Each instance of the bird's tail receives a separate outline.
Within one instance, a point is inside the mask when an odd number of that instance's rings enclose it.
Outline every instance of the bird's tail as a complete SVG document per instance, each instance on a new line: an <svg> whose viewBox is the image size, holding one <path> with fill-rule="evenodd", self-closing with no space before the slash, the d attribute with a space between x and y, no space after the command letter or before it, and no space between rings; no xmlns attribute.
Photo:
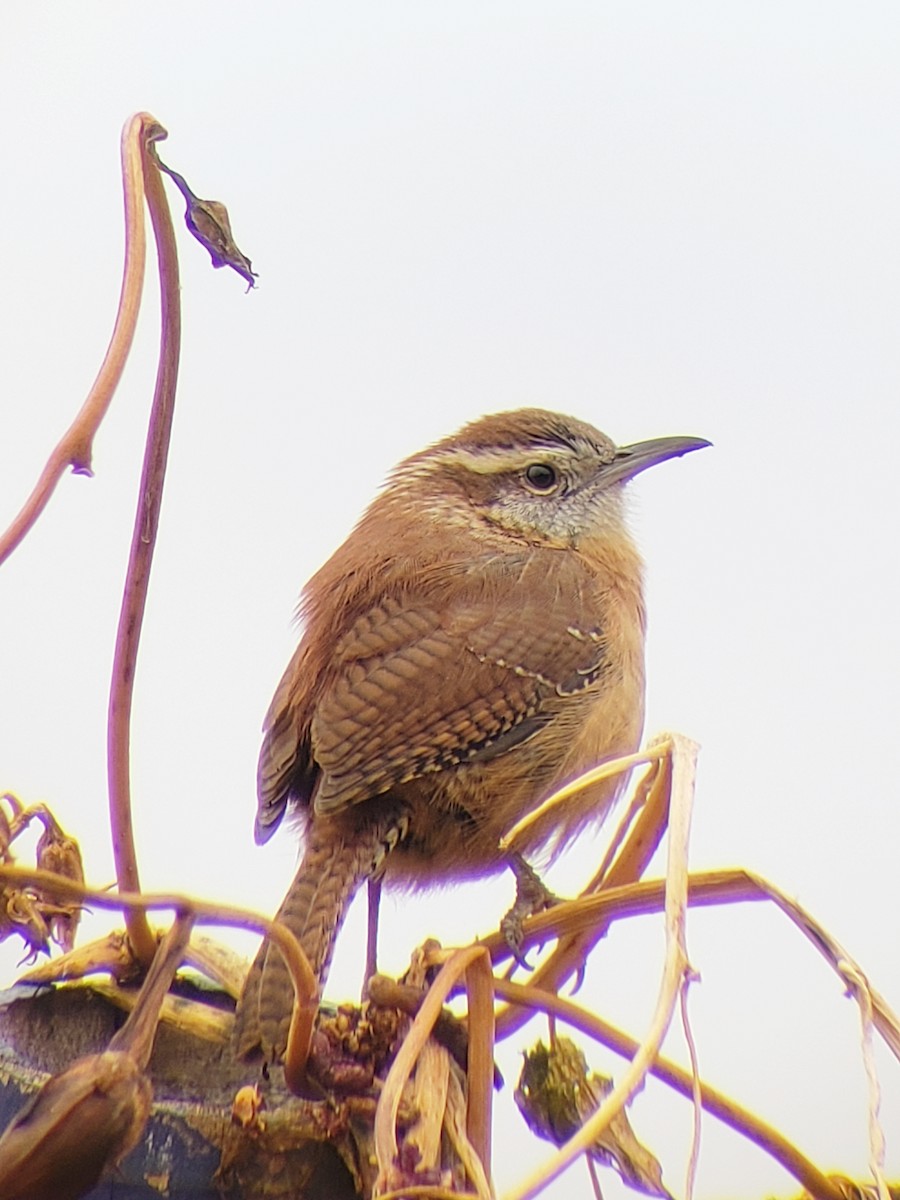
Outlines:
<svg viewBox="0 0 900 1200"><path fill-rule="evenodd" d="M327 974L336 940L353 896L365 880L379 875L386 856L406 834L406 819L400 811L388 811L375 820L360 820L338 832L333 823L310 822L302 862L276 916L298 939L322 988ZM235 1013L234 1047L240 1058L253 1057L260 1050L267 1061L273 1061L285 1053L293 1003L293 988L285 961L276 946L264 941L248 973Z"/></svg>

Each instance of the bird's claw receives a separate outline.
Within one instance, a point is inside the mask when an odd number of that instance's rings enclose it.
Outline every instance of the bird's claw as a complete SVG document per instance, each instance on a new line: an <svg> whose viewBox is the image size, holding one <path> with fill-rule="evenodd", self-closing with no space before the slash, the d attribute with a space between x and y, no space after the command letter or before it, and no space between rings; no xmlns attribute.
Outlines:
<svg viewBox="0 0 900 1200"><path fill-rule="evenodd" d="M516 963L528 971L533 970L522 951L524 936L523 922L531 916L554 906L561 900L546 887L534 870L521 855L514 853L509 856L509 864L516 878L516 898L512 907L501 920L500 930Z"/></svg>

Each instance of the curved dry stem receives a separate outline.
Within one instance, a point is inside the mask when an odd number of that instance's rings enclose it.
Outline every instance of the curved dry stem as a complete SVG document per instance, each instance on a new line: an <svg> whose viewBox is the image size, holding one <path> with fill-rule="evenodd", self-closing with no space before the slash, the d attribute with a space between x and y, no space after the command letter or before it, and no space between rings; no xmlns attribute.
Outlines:
<svg viewBox="0 0 900 1200"><path fill-rule="evenodd" d="M768 900L780 907L829 963L840 979L852 989L853 979L862 974L854 960L803 908L766 880L742 869L698 873L689 879L689 905L698 906ZM526 946L556 932L562 937L582 937L589 928L605 930L614 919L660 911L664 901L664 881L654 880L608 890L561 906L527 921ZM818 1200L841 1200L841 1189L814 1166L783 1136L707 1084L700 1085L703 1108L768 1152ZM495 978L495 992L520 1007L515 1020L507 1020L502 1037L528 1020L527 1008L540 1009L566 1020L622 1055L632 1058L639 1044L605 1022L534 982L526 987ZM871 1003L871 1021L896 1056L900 1037L897 1018L881 994L866 982L866 994ZM687 1097L692 1097L693 1077L668 1061L658 1059L649 1071ZM483 943L488 947L501 946L502 940L499 936ZM512 1007L504 1015L513 1016Z"/></svg>
<svg viewBox="0 0 900 1200"><path fill-rule="evenodd" d="M306 1071L318 1009L319 996L317 983L314 976L304 993L299 992L295 981L295 1001L283 1061L285 1082L294 1095L303 1095L307 1086ZM304 954L304 962L309 966Z"/></svg>
<svg viewBox="0 0 900 1200"><path fill-rule="evenodd" d="M441 1013L444 1001L462 976L477 959L487 955L483 947L475 945L454 952L440 970L429 990L397 1054L386 1078L376 1110L374 1126L374 1145L379 1168L379 1180L386 1180L397 1155L396 1124L403 1088L421 1051ZM376 1194L381 1194L376 1183Z"/></svg>
<svg viewBox="0 0 900 1200"><path fill-rule="evenodd" d="M636 916L649 915L663 911L665 899L665 879L649 879L608 889L591 896L584 895L574 900L560 902L552 908L528 918L524 925L523 948L528 948L554 938L573 938L597 932L598 939L612 922ZM761 901L768 898L765 893L754 886L747 872L737 869L695 873L689 877L689 903L693 906L708 906L745 901ZM510 956L502 933L494 932L479 943L491 952L492 961L496 964ZM547 992L556 990L538 978L536 970L529 978L530 985ZM511 1034L505 1027L501 1033L504 1039Z"/></svg>
<svg viewBox="0 0 900 1200"><path fill-rule="evenodd" d="M160 942L152 965L141 988L134 1007L123 1025L112 1038L108 1049L114 1051L126 1051L133 1057L142 1070L146 1070L151 1054L163 1002L188 945L195 918L190 912L178 911L170 928Z"/></svg>
<svg viewBox="0 0 900 1200"><path fill-rule="evenodd" d="M170 909L192 916L197 923L251 929L268 937L277 945L285 960L294 986L295 1004L292 1025L296 1022L302 1027L310 1010L315 1013L318 1002L318 989L316 977L296 937L282 924L253 911L234 906L209 903L184 895L171 893L139 894L93 889L51 872L0 863L0 881L38 888L45 894L82 902L89 901L95 907L116 911L139 911L145 914L150 911ZM151 934L155 948L157 939Z"/></svg>
<svg viewBox="0 0 900 1200"><path fill-rule="evenodd" d="M839 1188L832 1182L794 1146L776 1130L718 1090L700 1080L700 1096L704 1110L767 1152L817 1200L845 1200ZM638 1041L589 1011L555 994L505 980L495 979L495 991L513 1004L522 1008L529 1018L533 1011L544 1012L579 1030L625 1058L633 1058L639 1049ZM657 1057L648 1072L688 1099L693 1098L694 1076L666 1058Z"/></svg>
<svg viewBox="0 0 900 1200"><path fill-rule="evenodd" d="M697 1172L699 1165L702 1123L702 1100L698 1056L688 1011L688 991L690 984L699 977L690 972L685 977L682 984L680 998L682 1031L688 1051L691 1067L693 1118L691 1146L686 1173L685 1200L693 1200Z"/></svg>
<svg viewBox="0 0 900 1200"><path fill-rule="evenodd" d="M746 871L746 878L750 885L759 890L762 896L771 900L788 916L826 960L861 1006L871 1005L872 1022L895 1057L900 1062L900 1021L883 996L872 988L858 963L799 903L762 877ZM861 981L865 981L865 995L861 995Z"/></svg>
<svg viewBox="0 0 900 1200"><path fill-rule="evenodd" d="M664 906L665 883L657 879L606 889L596 894L564 902L525 921L524 949L554 937L593 944L603 935L613 921L660 912ZM846 986L853 988L847 964L856 965L855 960L799 905L762 877L740 868L695 873L688 878L688 901L692 908L734 903L770 901L780 907L825 959ZM900 1021L882 994L869 985L873 1023L892 1053L900 1062ZM527 1022L527 1014L506 1008L497 1016L497 1038L503 1041ZM494 963L508 957L509 951L502 934L496 933L479 942L490 952ZM531 977L531 986L551 994L557 987L541 976L542 964Z"/></svg>
<svg viewBox="0 0 900 1200"><path fill-rule="evenodd" d="M666 756L657 760L638 782L631 807L639 810L626 842L610 867L605 864L588 885L582 900L596 892L606 896L613 889L632 884L640 878L658 848L666 829L671 779L671 758ZM556 990L569 978L580 970L590 949L605 933L605 927L595 925L560 938L559 944L545 961L540 963L531 982L545 990ZM516 1031L528 1019L521 1011L506 1009L497 1015L497 1035L505 1037ZM505 938L498 942L488 939L494 961L509 955ZM651 742L650 747L667 743L668 735L662 735ZM538 930L538 925L529 921L525 927L530 930Z"/></svg>
<svg viewBox="0 0 900 1200"><path fill-rule="evenodd" d="M121 891L138 892L140 888L132 819L130 789L130 722L136 661L158 524L171 430L180 348L181 325L178 264L173 226L158 166L151 149L153 143L166 137L166 131L148 114L140 114L144 134L141 143L141 160L146 196L156 240L161 292L161 336L160 357L150 419L133 535L116 640L108 710L107 753L110 820L118 885ZM155 944L144 913L130 908L125 912L126 926L136 957L147 970L155 952Z"/></svg>
<svg viewBox="0 0 900 1200"><path fill-rule="evenodd" d="M509 1194L508 1200L530 1200L581 1154L590 1148L641 1085L658 1052L670 1024L685 973L689 966L684 940L684 924L687 907L687 861L688 839L696 767L697 745L681 735L671 735L672 783L670 800L669 847L665 902L666 930L666 956L657 1004L648 1032L625 1072L591 1117L543 1166Z"/></svg>
<svg viewBox="0 0 900 1200"><path fill-rule="evenodd" d="M855 965L847 963L844 969L851 984L851 991L859 1007L862 1059L868 1086L868 1112L869 1168L876 1185L878 1200L891 1200L890 1192L884 1173L886 1142L879 1115L881 1100L881 1091L872 1046L873 1008L868 982Z"/></svg>
<svg viewBox="0 0 900 1200"><path fill-rule="evenodd" d="M607 853L584 891L589 894L610 886L616 886L640 879L660 844L668 822L668 808L671 783L671 757L667 754L655 762L637 783L629 809L627 840L620 850L616 846L612 860ZM648 748L667 745L671 735L660 734L649 740Z"/></svg>
<svg viewBox="0 0 900 1200"><path fill-rule="evenodd" d="M562 804L573 795L597 783L627 771L637 765L655 762L668 754L670 747L668 743L663 742L633 754L609 760L584 772L557 790L538 806L514 824L500 840L500 848L507 851L521 835L548 812Z"/></svg>
<svg viewBox="0 0 900 1200"><path fill-rule="evenodd" d="M144 192L141 159L142 146L146 135L146 114L137 114L125 124L121 141L121 150L125 216L125 249L123 277L117 314L108 349L95 380L79 412L52 452L30 495L8 528L0 536L0 565L15 550L39 518L63 474L70 465L76 473L91 474L93 439L107 411L120 379L132 344L142 293L146 252L146 236L143 211Z"/></svg>

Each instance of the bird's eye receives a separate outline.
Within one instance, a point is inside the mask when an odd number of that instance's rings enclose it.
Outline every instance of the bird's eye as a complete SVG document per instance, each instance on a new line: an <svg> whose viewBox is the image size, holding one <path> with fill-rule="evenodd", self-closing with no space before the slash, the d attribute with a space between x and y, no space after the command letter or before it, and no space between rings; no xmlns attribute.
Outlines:
<svg viewBox="0 0 900 1200"><path fill-rule="evenodd" d="M528 465L524 472L525 481L531 490L540 494L547 494L553 491L557 486L558 478L556 470L548 464L541 462L535 462Z"/></svg>

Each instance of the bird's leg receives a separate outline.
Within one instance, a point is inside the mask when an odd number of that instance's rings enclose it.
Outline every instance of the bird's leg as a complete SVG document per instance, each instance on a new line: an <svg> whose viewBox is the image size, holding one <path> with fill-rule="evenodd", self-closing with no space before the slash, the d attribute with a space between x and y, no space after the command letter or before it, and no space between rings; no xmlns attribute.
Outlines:
<svg viewBox="0 0 900 1200"><path fill-rule="evenodd" d="M377 953L378 931L382 881L381 876L369 878L367 891L368 907L367 930L367 945L365 971L363 983L363 995L365 996L368 982L377 972Z"/></svg>
<svg viewBox="0 0 900 1200"><path fill-rule="evenodd" d="M516 879L516 898L514 904L501 921L500 929L516 962L527 969L531 969L521 950L524 935L523 923L528 917L552 907L559 902L559 898L546 887L534 870L518 852L512 851L508 853L508 863Z"/></svg>

